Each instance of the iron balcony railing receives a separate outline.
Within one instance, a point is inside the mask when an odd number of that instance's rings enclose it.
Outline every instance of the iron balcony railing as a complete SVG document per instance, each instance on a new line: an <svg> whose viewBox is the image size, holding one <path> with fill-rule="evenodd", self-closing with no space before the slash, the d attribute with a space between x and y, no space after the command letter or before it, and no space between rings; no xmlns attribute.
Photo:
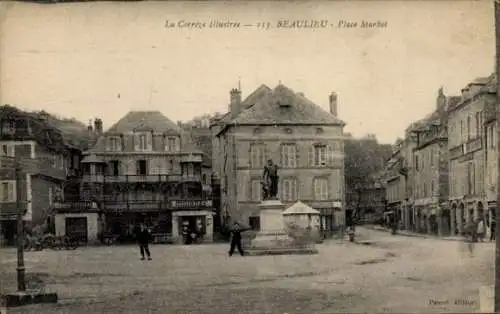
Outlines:
<svg viewBox="0 0 500 314"><path fill-rule="evenodd" d="M113 200L109 199L95 202L90 201L60 202L54 203L54 209L62 209L75 211L96 210L112 211L115 210L126 211L124 210L135 211L166 210L198 209L208 209L213 208L214 203L212 199L204 198L198 199L182 199L160 200Z"/></svg>
<svg viewBox="0 0 500 314"><path fill-rule="evenodd" d="M175 174L143 175L117 175L91 174L85 174L81 177L83 182L98 183L142 183L173 182L201 182L201 175L188 175L183 174L179 175Z"/></svg>

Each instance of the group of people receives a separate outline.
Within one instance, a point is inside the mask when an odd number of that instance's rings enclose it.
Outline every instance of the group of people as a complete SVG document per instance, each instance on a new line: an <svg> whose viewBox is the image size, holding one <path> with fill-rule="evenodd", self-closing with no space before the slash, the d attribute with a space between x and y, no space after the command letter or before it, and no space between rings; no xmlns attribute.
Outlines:
<svg viewBox="0 0 500 314"><path fill-rule="evenodd" d="M151 253L149 248L149 244L152 240L152 236L151 232L144 223L140 223L140 225L136 228L135 232L135 236L140 249L141 260L152 260ZM231 234L229 254L229 257L233 255L236 249L237 249L240 255L244 257L244 253L241 240L242 240L242 234L246 229L242 228L239 223L235 222L230 230Z"/></svg>
<svg viewBox="0 0 500 314"><path fill-rule="evenodd" d="M486 224L485 219L481 218L474 221L472 221L466 224L464 230L464 236L468 237L471 242L484 242L484 238L486 237ZM495 240L496 222L493 220L491 224L490 233L490 241Z"/></svg>

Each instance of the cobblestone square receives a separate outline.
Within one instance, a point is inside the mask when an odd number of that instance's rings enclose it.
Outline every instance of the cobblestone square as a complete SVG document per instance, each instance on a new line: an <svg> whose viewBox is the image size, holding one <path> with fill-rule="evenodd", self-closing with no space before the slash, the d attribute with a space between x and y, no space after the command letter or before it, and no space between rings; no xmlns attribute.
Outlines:
<svg viewBox="0 0 500 314"><path fill-rule="evenodd" d="M361 229L357 239L365 244L355 244L334 239L318 246L320 255L298 256L227 257L227 245L220 244L184 246L152 245L153 261L140 261L136 246L88 247L72 251L49 251L26 253L27 277L34 279L29 285L37 285L58 293L60 300L57 305L38 305L11 309L10 313L103 313L107 312L142 313L326 313L374 311L379 312L473 312L479 307L478 287L493 283L493 262L494 244L488 243L478 244L471 258L462 242L389 235L385 232ZM15 290L15 249L2 251L2 290Z"/></svg>

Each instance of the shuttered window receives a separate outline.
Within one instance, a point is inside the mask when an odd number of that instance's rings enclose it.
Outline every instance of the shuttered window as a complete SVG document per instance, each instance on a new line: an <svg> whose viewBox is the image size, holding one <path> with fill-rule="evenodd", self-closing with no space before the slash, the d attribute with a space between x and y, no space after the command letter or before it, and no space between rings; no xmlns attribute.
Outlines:
<svg viewBox="0 0 500 314"><path fill-rule="evenodd" d="M314 181L314 190L315 200L327 200L328 198L328 180L325 178L315 178Z"/></svg>
<svg viewBox="0 0 500 314"><path fill-rule="evenodd" d="M295 179L284 179L281 184L282 198L283 201L296 201L297 199L297 180Z"/></svg>
<svg viewBox="0 0 500 314"><path fill-rule="evenodd" d="M281 163L282 167L287 168L295 168L297 165L297 158L298 160L297 151L297 146L294 144L285 144L281 145Z"/></svg>
<svg viewBox="0 0 500 314"><path fill-rule="evenodd" d="M15 181L0 181L0 202L15 202L16 198L15 183Z"/></svg>
<svg viewBox="0 0 500 314"><path fill-rule="evenodd" d="M267 153L268 153L265 145L263 144L252 144L250 148L250 162L251 168L263 168L266 163Z"/></svg>

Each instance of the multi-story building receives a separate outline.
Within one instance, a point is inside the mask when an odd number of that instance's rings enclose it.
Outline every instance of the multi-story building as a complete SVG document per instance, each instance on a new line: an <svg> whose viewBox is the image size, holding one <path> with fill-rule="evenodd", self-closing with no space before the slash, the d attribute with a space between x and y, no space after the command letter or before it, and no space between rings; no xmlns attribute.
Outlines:
<svg viewBox="0 0 500 314"><path fill-rule="evenodd" d="M442 89L439 89L437 98L435 111L415 124L410 131L416 135L417 142L416 146L413 150L413 182L414 186L413 191L413 204L414 208L413 217L417 231L439 235L449 235L451 226L450 213L447 206L448 196L448 162L447 107L448 99L444 94Z"/></svg>
<svg viewBox="0 0 500 314"><path fill-rule="evenodd" d="M11 163L10 168L0 167L0 220L2 233L0 235L9 242L13 240L16 230L16 224L17 214L16 201L19 197L24 213L24 220L28 228L37 225L44 225L48 228L53 229L54 218L51 209L53 202L62 195L62 190L67 179L78 175L80 158L80 151L66 144L60 130L52 126L46 121L31 113L21 111L14 107L3 105L0 109L0 156L6 157L3 161L10 158L17 158L23 166L19 190L22 195L17 195L15 172Z"/></svg>
<svg viewBox="0 0 500 314"><path fill-rule="evenodd" d="M131 111L103 133L101 120L95 131L102 133L94 146L83 154L82 168L83 172L79 194L79 202L59 204L56 226L56 234L65 234L70 230L93 242L101 233L110 233L126 237L130 235L138 222L144 222L152 228L154 233L169 234L175 240L179 240L184 228L204 235L204 240L211 241L213 233L213 206L211 198L211 169L204 166L204 153L192 145L178 126L158 111Z"/></svg>
<svg viewBox="0 0 500 314"><path fill-rule="evenodd" d="M405 199L406 181L403 168L403 159L402 155L403 141L399 138L393 147L393 152L392 156L388 161L386 165L384 176L386 197L385 196L386 204L386 214L389 213L395 216L396 222L401 222L403 214L403 202Z"/></svg>
<svg viewBox="0 0 500 314"><path fill-rule="evenodd" d="M358 210L360 214L360 220L367 222L376 222L382 218L386 207L386 191L383 182L379 182L381 178L374 177L373 182L364 187L359 194L359 199Z"/></svg>
<svg viewBox="0 0 500 314"><path fill-rule="evenodd" d="M496 109L497 105L496 98L496 88L497 80L496 75L493 75L482 91L482 96L485 102L484 121L484 138L485 160L485 173L484 177L485 181L485 189L488 208L488 213L486 217L487 224L489 229L493 220L495 219L497 195L498 191L498 154L497 145L498 141L497 136L497 128Z"/></svg>
<svg viewBox="0 0 500 314"><path fill-rule="evenodd" d="M495 95L494 76L476 79L463 88L459 100L449 106L448 122L449 132L448 142L450 165L450 176L449 180L451 216L451 229L453 234L462 232L466 223L481 217L486 217L488 213L488 204L493 205L496 198L496 178L493 177L496 171L493 167L485 167L485 163L491 165L496 163L492 154L496 151L494 142L488 142L488 138L494 139L494 116L490 115L485 119L485 110L493 108L496 104ZM488 179L485 180L485 172ZM489 190L486 189L485 182Z"/></svg>
<svg viewBox="0 0 500 314"><path fill-rule="evenodd" d="M241 100L241 90L231 89L229 111L226 115L212 120L214 170L221 176L222 204L225 220L234 219L244 221L258 230L259 224L259 210L257 205L261 202L261 181L263 168L269 159L279 166L279 197L284 204L290 205L299 200L320 211L322 228L327 232L334 230L335 226L344 222L344 174L343 129L345 123L337 117L337 95L333 93L330 97L330 113L313 103L301 93L296 93L282 84L273 89L263 85L258 88L245 99Z"/></svg>

